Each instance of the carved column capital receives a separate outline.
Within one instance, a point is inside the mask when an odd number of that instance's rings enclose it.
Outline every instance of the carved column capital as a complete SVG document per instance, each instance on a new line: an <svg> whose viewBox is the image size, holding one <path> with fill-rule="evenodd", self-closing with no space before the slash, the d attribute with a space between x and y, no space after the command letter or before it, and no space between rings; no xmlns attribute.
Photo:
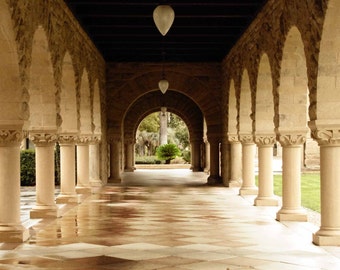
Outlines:
<svg viewBox="0 0 340 270"><path fill-rule="evenodd" d="M51 131L33 131L29 132L29 139L37 146L49 146L55 144L58 138L57 134L55 132Z"/></svg>
<svg viewBox="0 0 340 270"><path fill-rule="evenodd" d="M254 143L254 139L252 134L239 134L239 141L243 144L252 144Z"/></svg>
<svg viewBox="0 0 340 270"><path fill-rule="evenodd" d="M90 144L90 143L92 139L92 135L79 135L77 139L77 145L86 145Z"/></svg>
<svg viewBox="0 0 340 270"><path fill-rule="evenodd" d="M90 140L90 144L99 144L101 140L101 135L99 134L96 134L92 135L92 136Z"/></svg>
<svg viewBox="0 0 340 270"><path fill-rule="evenodd" d="M277 136L279 141L282 146L300 146L304 144L306 140L306 134L281 134Z"/></svg>
<svg viewBox="0 0 340 270"><path fill-rule="evenodd" d="M340 145L340 127L337 129L319 129L313 130L311 134L312 138L316 140L320 146L323 145Z"/></svg>
<svg viewBox="0 0 340 270"><path fill-rule="evenodd" d="M58 137L58 142L61 144L74 144L76 143L78 139L78 135L76 134L59 134Z"/></svg>
<svg viewBox="0 0 340 270"><path fill-rule="evenodd" d="M25 131L14 129L0 129L0 146L16 145L20 145L20 144L22 140L25 136Z"/></svg>
<svg viewBox="0 0 340 270"><path fill-rule="evenodd" d="M236 134L228 134L228 141L231 143L238 143L239 141L239 136Z"/></svg>
<svg viewBox="0 0 340 270"><path fill-rule="evenodd" d="M273 146L275 144L276 140L276 136L271 134L263 135L262 135L259 134L254 136L254 140L258 147L265 146Z"/></svg>

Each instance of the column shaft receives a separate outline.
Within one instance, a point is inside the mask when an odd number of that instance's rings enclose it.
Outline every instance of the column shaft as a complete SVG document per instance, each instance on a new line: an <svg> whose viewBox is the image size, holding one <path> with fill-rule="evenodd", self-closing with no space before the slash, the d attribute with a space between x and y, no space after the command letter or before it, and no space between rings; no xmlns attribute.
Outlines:
<svg viewBox="0 0 340 270"><path fill-rule="evenodd" d="M230 160L231 164L230 165L230 172L229 187L240 187L242 183L242 144L237 140L232 140L230 143L230 156L231 154Z"/></svg>
<svg viewBox="0 0 340 270"><path fill-rule="evenodd" d="M30 213L30 218L54 218L59 216L58 209L56 205L54 196L55 190L55 178L54 155L54 149L55 143L57 136L53 133L34 133L30 135L30 139L34 142L35 146L36 174L36 205L32 209Z"/></svg>
<svg viewBox="0 0 340 270"><path fill-rule="evenodd" d="M200 153L201 141L199 140L192 140L191 143L191 162L192 160L191 168L193 172L201 171L200 160Z"/></svg>
<svg viewBox="0 0 340 270"><path fill-rule="evenodd" d="M221 151L221 174L223 185L229 187L230 171L230 146L229 142L225 139L224 139L222 144Z"/></svg>
<svg viewBox="0 0 340 270"><path fill-rule="evenodd" d="M320 166L321 188L321 225L320 230L313 235L313 242L318 245L329 245L336 246L340 245L340 168L339 164L340 156L340 144L333 145L331 144L320 145Z"/></svg>
<svg viewBox="0 0 340 270"><path fill-rule="evenodd" d="M119 183L121 182L120 171L119 155L120 153L120 145L119 140L110 139L110 177L107 183Z"/></svg>
<svg viewBox="0 0 340 270"><path fill-rule="evenodd" d="M307 216L305 210L301 206L301 166L302 144L283 144L282 155L282 207L277 214L277 221L307 221Z"/></svg>
<svg viewBox="0 0 340 270"><path fill-rule="evenodd" d="M259 192L255 184L255 172L254 163L256 148L255 144L247 141L248 142L242 142L242 178L243 180L242 185L239 191L240 195L255 195Z"/></svg>
<svg viewBox="0 0 340 270"><path fill-rule="evenodd" d="M89 144L85 143L78 143L77 146L77 185L76 189L78 194L87 193L91 192L91 189L89 181Z"/></svg>
<svg viewBox="0 0 340 270"><path fill-rule="evenodd" d="M134 170L133 158L134 152L134 146L132 141L128 140L125 144L125 152L126 158L125 171L128 172L133 172Z"/></svg>
<svg viewBox="0 0 340 270"><path fill-rule="evenodd" d="M14 142L9 141L7 142L3 141L3 138L0 138L0 242L23 242L29 238L29 231L23 227L20 220L20 141ZM18 134L21 138L21 131L11 130L13 131L8 131L1 130L3 135L5 131L9 134Z"/></svg>
<svg viewBox="0 0 340 270"><path fill-rule="evenodd" d="M258 165L259 169L258 178L258 195L255 201L255 206L278 206L278 199L274 196L273 187L273 144L266 145L258 144Z"/></svg>
<svg viewBox="0 0 340 270"><path fill-rule="evenodd" d="M216 184L220 182L221 180L219 172L220 167L219 156L219 141L217 140L210 140L210 175L208 178L208 184Z"/></svg>
<svg viewBox="0 0 340 270"><path fill-rule="evenodd" d="M75 185L75 142L60 142L60 168L61 172L60 177L61 175L60 184L60 193L56 200L57 203L78 203L79 201L78 196L76 192Z"/></svg>
<svg viewBox="0 0 340 270"><path fill-rule="evenodd" d="M90 185L93 186L99 187L102 186L102 182L100 178L100 157L99 144L98 142L94 142L89 145L89 151L90 169L90 173L89 171L90 179Z"/></svg>
<svg viewBox="0 0 340 270"><path fill-rule="evenodd" d="M209 173L210 173L210 144L206 139L205 142L205 163L204 172Z"/></svg>

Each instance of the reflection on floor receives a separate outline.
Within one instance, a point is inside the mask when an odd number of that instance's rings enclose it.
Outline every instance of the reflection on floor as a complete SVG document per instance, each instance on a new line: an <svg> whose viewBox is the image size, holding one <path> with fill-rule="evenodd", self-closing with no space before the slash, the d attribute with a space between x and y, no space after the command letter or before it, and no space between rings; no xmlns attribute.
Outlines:
<svg viewBox="0 0 340 270"><path fill-rule="evenodd" d="M96 191L81 204L68 211L63 217L53 220L39 222L31 228L31 238L25 244L2 244L0 250L0 269L136 269L140 270L163 269L196 269L222 269L296 270L309 269L340 269L340 248L336 247L321 248L311 244L311 227L309 223L280 223L274 220L276 207L255 207L246 199L237 195L237 189L230 189L223 187L210 187L205 184L207 175L174 169L173 171L155 171L152 175L147 171L138 171L124 175L124 186L108 186Z"/></svg>

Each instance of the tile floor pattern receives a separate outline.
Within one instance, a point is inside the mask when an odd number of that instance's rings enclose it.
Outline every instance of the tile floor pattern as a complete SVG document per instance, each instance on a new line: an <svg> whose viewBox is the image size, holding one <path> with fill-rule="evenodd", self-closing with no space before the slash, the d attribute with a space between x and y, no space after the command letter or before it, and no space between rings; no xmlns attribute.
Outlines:
<svg viewBox="0 0 340 270"><path fill-rule="evenodd" d="M155 185L164 175L159 174L150 178L152 184L144 184L147 174L139 175L142 180L138 183L135 173L129 181L127 177L124 186L109 186L96 191L81 204L68 211L63 217L51 221L44 220L37 223L30 229L31 237L25 244L1 244L0 249L0 269L119 269L140 270L163 269L221 270L248 269L269 270L340 269L340 247L321 248L311 244L311 237L304 237L306 223L301 226L297 223L280 223L274 220L276 209L272 207L255 207L246 199L237 195L237 189L230 189L223 187L209 187L197 178L192 177L188 185L180 185L179 176L175 176L171 184Z"/></svg>

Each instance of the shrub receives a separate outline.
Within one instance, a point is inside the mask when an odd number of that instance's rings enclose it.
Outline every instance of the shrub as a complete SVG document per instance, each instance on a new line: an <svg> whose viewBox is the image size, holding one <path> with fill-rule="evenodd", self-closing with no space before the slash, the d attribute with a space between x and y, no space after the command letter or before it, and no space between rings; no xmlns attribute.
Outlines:
<svg viewBox="0 0 340 270"><path fill-rule="evenodd" d="M157 157L161 160L165 160L166 162L166 164L170 164L170 161L181 155L181 153L178 147L174 144L165 144L158 147L156 153L157 153Z"/></svg>
<svg viewBox="0 0 340 270"><path fill-rule="evenodd" d="M36 176L35 171L35 150L33 149L30 149L26 150L22 150L20 154L20 170L21 186L34 186L36 185L35 181ZM60 184L60 151L58 146L57 145L55 152L55 184L58 185Z"/></svg>
<svg viewBox="0 0 340 270"><path fill-rule="evenodd" d="M183 159L186 163L190 163L191 161L191 152L188 150L184 150L182 153L182 157Z"/></svg>
<svg viewBox="0 0 340 270"><path fill-rule="evenodd" d="M35 184L35 151L31 149L27 149L29 150L25 150L21 151L20 157L21 163L20 161L21 179L21 186L34 186Z"/></svg>

